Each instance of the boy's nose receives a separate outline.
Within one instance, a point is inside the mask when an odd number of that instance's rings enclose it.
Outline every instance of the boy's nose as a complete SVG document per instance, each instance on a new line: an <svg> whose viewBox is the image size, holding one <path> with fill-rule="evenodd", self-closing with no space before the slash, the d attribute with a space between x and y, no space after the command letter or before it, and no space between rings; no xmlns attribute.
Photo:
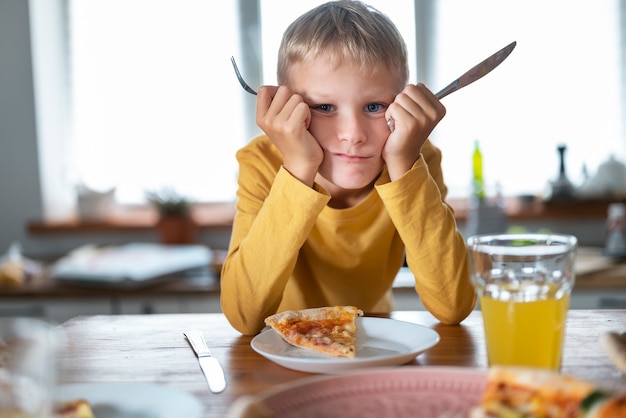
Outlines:
<svg viewBox="0 0 626 418"><path fill-rule="evenodd" d="M366 136L364 128L362 123L357 116L353 115L347 115L340 118L338 122L338 136L339 140L348 142L353 143L358 143L366 141Z"/></svg>

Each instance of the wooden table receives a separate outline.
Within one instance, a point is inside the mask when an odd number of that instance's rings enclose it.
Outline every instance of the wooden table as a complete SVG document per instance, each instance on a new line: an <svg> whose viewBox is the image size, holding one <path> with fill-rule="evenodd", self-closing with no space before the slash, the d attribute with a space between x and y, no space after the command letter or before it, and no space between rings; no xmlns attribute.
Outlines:
<svg viewBox="0 0 626 418"><path fill-rule="evenodd" d="M129 382L160 383L192 393L203 403L205 417L224 417L233 401L242 395L255 394L276 386L312 375L283 368L257 354L250 346L251 337L241 335L230 326L222 314L173 314L167 315L88 316L75 318L60 325L67 337L67 348L62 354L64 369L62 381L66 383ZM562 372L585 378L613 388L626 389L626 378L614 368L597 342L600 333L611 330L626 331L626 310L572 310L569 315L566 334ZM475 311L459 326L442 325L426 311L399 311L384 316L432 327L440 334L441 340L437 345L419 356L409 364L426 366L441 365L487 368L481 311ZM195 327L202 330L213 355L219 359L225 370L228 387L222 394L214 394L209 391L195 356L183 335L183 330Z"/></svg>

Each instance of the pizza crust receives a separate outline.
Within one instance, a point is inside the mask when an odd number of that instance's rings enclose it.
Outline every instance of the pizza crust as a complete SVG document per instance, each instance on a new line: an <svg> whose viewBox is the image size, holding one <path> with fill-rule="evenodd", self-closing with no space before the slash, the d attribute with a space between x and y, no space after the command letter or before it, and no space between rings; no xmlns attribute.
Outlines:
<svg viewBox="0 0 626 418"><path fill-rule="evenodd" d="M266 325L271 325L267 322L279 323L289 321L305 320L314 321L329 319L351 319L357 316L362 316L363 312L359 309L353 306L336 306L332 307L322 307L299 310L289 310L277 313L265 319Z"/></svg>
<svg viewBox="0 0 626 418"><path fill-rule="evenodd" d="M94 418L94 414L90 404L87 400L83 399L77 399L59 403L60 404L55 405L54 412L51 418Z"/></svg>
<svg viewBox="0 0 626 418"><path fill-rule="evenodd" d="M605 332L599 338L599 343L605 350L607 354L615 366L621 371L626 373L626 333L622 334L615 332Z"/></svg>

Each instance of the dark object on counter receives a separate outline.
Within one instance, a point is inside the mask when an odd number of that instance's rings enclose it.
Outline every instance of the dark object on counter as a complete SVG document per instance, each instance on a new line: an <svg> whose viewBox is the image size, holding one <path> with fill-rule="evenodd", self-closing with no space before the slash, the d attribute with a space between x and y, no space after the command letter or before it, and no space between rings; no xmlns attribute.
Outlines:
<svg viewBox="0 0 626 418"><path fill-rule="evenodd" d="M608 208L608 215L606 228L606 242L604 252L606 256L617 258L626 258L626 205L622 203L611 203Z"/></svg>
<svg viewBox="0 0 626 418"><path fill-rule="evenodd" d="M518 200L522 208L527 209L533 207L537 199L535 195L531 194L522 194L518 196Z"/></svg>
<svg viewBox="0 0 626 418"><path fill-rule="evenodd" d="M557 148L559 155L560 162L558 179L550 183L550 191L547 197L547 201L569 201L575 198L575 189L573 185L567 177L565 166L565 152L567 148L566 145L559 145Z"/></svg>

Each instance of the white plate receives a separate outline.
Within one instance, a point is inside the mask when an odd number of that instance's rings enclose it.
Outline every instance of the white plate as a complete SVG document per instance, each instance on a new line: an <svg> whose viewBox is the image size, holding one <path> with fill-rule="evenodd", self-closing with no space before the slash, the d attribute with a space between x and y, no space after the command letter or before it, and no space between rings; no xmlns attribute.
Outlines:
<svg viewBox="0 0 626 418"><path fill-rule="evenodd" d="M56 398L59 401L66 401L78 399L86 399L91 406L96 418L201 418L203 409L199 401L189 393L162 385L135 383L94 383L92 384L74 384L62 385L58 390Z"/></svg>
<svg viewBox="0 0 626 418"><path fill-rule="evenodd" d="M336 358L304 349L298 348L287 343L272 329L267 329L252 339L251 346L256 352L282 366L291 369L305 372L334 374L358 368L397 365L407 363L421 353L437 344L440 339L439 334L432 329L421 325L391 319L367 317L357 318L357 325L356 356L352 358Z"/></svg>

